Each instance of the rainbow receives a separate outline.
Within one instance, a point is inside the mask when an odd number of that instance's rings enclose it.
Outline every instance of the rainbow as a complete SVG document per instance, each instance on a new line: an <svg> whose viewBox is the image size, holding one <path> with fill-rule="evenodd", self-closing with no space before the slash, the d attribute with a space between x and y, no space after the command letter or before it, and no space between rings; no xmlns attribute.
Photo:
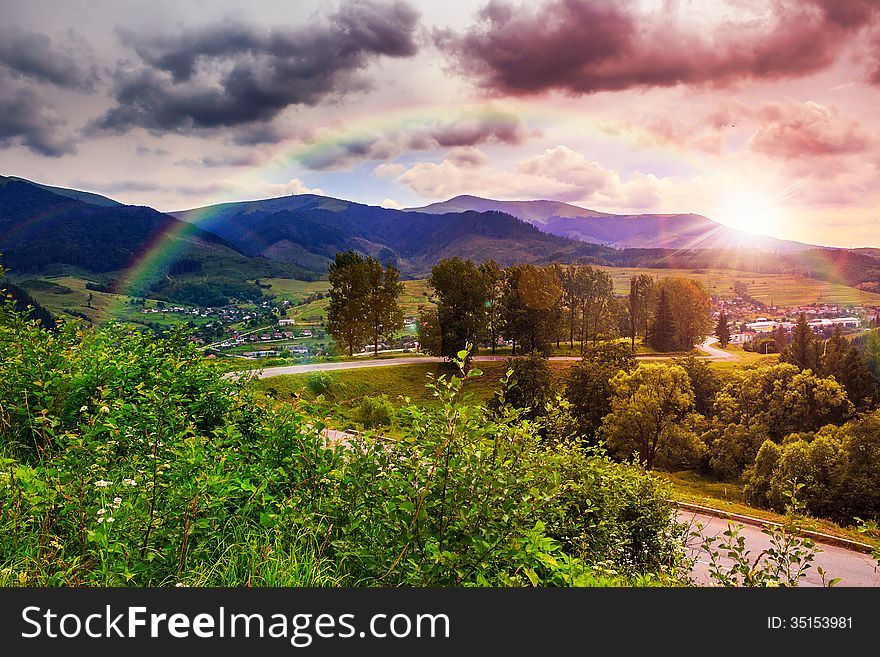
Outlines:
<svg viewBox="0 0 880 657"><path fill-rule="evenodd" d="M229 182L239 189L265 182L269 175L276 180L279 172L331 153L353 142L364 141L423 127L427 129L444 123L444 119L493 121L514 116L523 118L527 128L532 130L561 125L582 135L598 139L613 138L643 150L661 151L674 156L687 165L696 165L694 158L668 144L664 144L635 128L611 132L607 124L573 108L535 108L508 100L502 105L491 101L477 104L451 107L445 113L434 106L409 107L398 109L383 108L379 114L367 115L339 127L325 129L314 139L291 148L282 143L263 165L249 168ZM186 220L159 234L129 262L116 287L117 293L125 295L145 289L167 270L184 249L187 241L200 226L210 230L211 222L218 214L217 206L207 206L190 211ZM40 221L40 217L35 217L32 222Z"/></svg>

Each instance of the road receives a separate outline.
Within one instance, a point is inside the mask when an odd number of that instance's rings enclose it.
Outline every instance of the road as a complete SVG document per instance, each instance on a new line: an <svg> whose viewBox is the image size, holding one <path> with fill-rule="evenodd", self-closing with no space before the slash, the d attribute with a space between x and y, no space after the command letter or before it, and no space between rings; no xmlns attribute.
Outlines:
<svg viewBox="0 0 880 657"><path fill-rule="evenodd" d="M825 571L827 579L838 578L842 580L835 586L858 587L873 587L880 586L880 575L871 556L837 546L816 543L821 552L817 552L812 567L806 571L806 577L800 580L799 586L808 587L822 586L822 581L817 569L819 565ZM678 521L692 523L696 530L696 522L703 525L702 532L704 536L718 535L727 530L730 523L743 526L739 534L745 538L752 562L762 551L770 546L769 537L762 533L762 528L754 525L743 524L716 517L704 515L682 510L678 512ZM692 575L700 584L709 584L713 582L708 574L709 565L706 553L700 551L696 545L691 545L689 556L696 556L697 560ZM721 563L729 566L732 561L723 556Z"/></svg>
<svg viewBox="0 0 880 657"><path fill-rule="evenodd" d="M259 378L267 378L276 376L306 373L320 371L329 371L414 364L419 363L434 363L443 362L444 358L423 356L406 356L394 358L308 364L273 367L260 370L249 370L232 373L228 376L242 376L248 374L253 374ZM697 348L707 352L707 356L697 357L709 360L722 361L737 360L739 355L712 346L717 338L709 338ZM473 362L505 361L509 356L503 356L479 355L473 357ZM671 359L676 356L650 355L639 355L637 359L650 361ZM550 361L579 361L581 357L573 356L550 357Z"/></svg>

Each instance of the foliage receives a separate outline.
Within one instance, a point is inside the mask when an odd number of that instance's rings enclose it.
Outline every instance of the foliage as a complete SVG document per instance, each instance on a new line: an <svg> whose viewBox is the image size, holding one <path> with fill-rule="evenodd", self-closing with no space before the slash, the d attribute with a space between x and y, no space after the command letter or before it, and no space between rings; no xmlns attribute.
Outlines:
<svg viewBox="0 0 880 657"><path fill-rule="evenodd" d="M309 374L307 378L307 388L317 395L321 394L330 389L334 382L333 376L326 372L321 371L317 371Z"/></svg>
<svg viewBox="0 0 880 657"><path fill-rule="evenodd" d="M634 354L624 342L606 342L592 346L586 350L583 360L569 368L564 379L564 396L571 405L571 411L579 427L578 433L588 443L594 439L603 419L611 411L610 402L612 395L611 380L621 371L630 371L635 368L636 362Z"/></svg>
<svg viewBox="0 0 880 657"><path fill-rule="evenodd" d="M767 441L762 445L755 462L745 473L747 499L753 504L778 510L785 510L789 491L796 485L799 490L799 498L806 511L812 515L848 523L857 518L880 519L880 479L877 474L880 467L880 410L870 414L853 420L840 427L828 425L814 434L792 434L780 446Z"/></svg>
<svg viewBox="0 0 880 657"><path fill-rule="evenodd" d="M781 356L781 361L793 364L802 370L807 369L818 372L819 364L818 346L812 329L807 322L805 315L801 313L792 333L791 341Z"/></svg>
<svg viewBox="0 0 880 657"><path fill-rule="evenodd" d="M478 268L483 280L486 299L485 303L486 309L486 336L490 344L491 354L495 354L502 324L502 298L506 276L506 270L502 269L495 261L490 259L480 264Z"/></svg>
<svg viewBox="0 0 880 657"><path fill-rule="evenodd" d="M441 375L430 387L444 404L432 412L413 407L403 409L406 438L381 448L362 441L352 452L339 479L339 499L345 501L335 513L334 526L343 527L332 544L367 584L422 586L499 585L542 586L591 582L599 567L631 575L660 572L661 565L674 564L681 554L671 538L671 515L663 485L630 466L614 464L599 454L568 445L546 446L540 439L533 423L522 417L521 411L507 407L491 418L480 408L468 406L463 381L482 375L479 370L464 371L465 351L456 356L460 376Z"/></svg>
<svg viewBox="0 0 880 657"><path fill-rule="evenodd" d="M433 356L438 356L442 355L442 336L439 323L438 310L434 307L428 307L420 306L418 318L417 333L421 351Z"/></svg>
<svg viewBox="0 0 880 657"><path fill-rule="evenodd" d="M741 533L743 526L729 523L727 529L719 535L706 536L701 533L702 527L698 526L692 534L701 541L700 552L709 559L708 575L719 587L797 587L813 564L817 550L814 540L807 538L800 538L790 529L772 527L761 530L769 539L769 546L753 558ZM827 586L833 586L838 580L825 581L821 566L818 570ZM721 560L723 556L732 564L724 565Z"/></svg>
<svg viewBox="0 0 880 657"><path fill-rule="evenodd" d="M397 300L404 288L399 281L399 271L393 266L388 264L384 269L379 261L372 257L365 258L350 250L337 253L329 268L328 277L331 285L329 293L330 300L327 312L327 328L338 344L344 347L350 356L368 340L372 340L374 353L378 353L379 338L391 336L403 326L403 312Z"/></svg>
<svg viewBox="0 0 880 657"><path fill-rule="evenodd" d="M780 443L785 436L800 431L815 431L829 423L842 423L852 414L852 405L847 398L845 389L833 379L816 377L811 370L799 371L796 365L782 363L768 367L740 372L718 392L715 401L715 415L705 438L710 448L710 464L716 475L727 478L736 478L755 460L758 450L767 438Z"/></svg>
<svg viewBox="0 0 880 657"><path fill-rule="evenodd" d="M485 332L486 320L486 303L487 295L483 278L473 261L454 257L440 260L432 269L429 284L434 290L437 297L437 316L441 339L440 355L451 359L468 344L476 345Z"/></svg>
<svg viewBox="0 0 880 657"><path fill-rule="evenodd" d="M552 352L551 342L558 336L561 313L558 303L562 295L562 290L556 273L553 268L539 268L532 265L510 267L507 271L506 281L502 301L502 324L504 336L514 342L514 347L519 346L522 353L537 351L548 357Z"/></svg>
<svg viewBox="0 0 880 657"><path fill-rule="evenodd" d="M730 330L726 313L722 310L715 328L715 334L718 339L721 348L725 348L730 340Z"/></svg>
<svg viewBox="0 0 880 657"><path fill-rule="evenodd" d="M696 412L706 417L711 417L714 413L714 407L715 397L722 387L724 382L724 377L714 369L705 360L701 360L689 355L688 357L673 359L672 364L682 367L687 374L694 393L694 402Z"/></svg>
<svg viewBox="0 0 880 657"><path fill-rule="evenodd" d="M621 372L609 382L613 392L610 403L611 411L603 420L601 434L613 451L625 458L635 452L650 470L660 463L675 466L692 463L702 456L705 447L693 430L695 419L692 415L694 398L687 374L682 367L648 363L630 372Z"/></svg>
<svg viewBox="0 0 880 657"><path fill-rule="evenodd" d="M497 400L517 409L522 409L523 417L533 420L546 413L545 405L553 398L553 387L552 374L547 360L539 352L534 351L524 356L519 356L508 359L505 364L510 385ZM497 409L498 403L490 404L490 408Z"/></svg>
<svg viewBox="0 0 880 657"><path fill-rule="evenodd" d="M664 486L635 467L613 463L600 453L560 443L549 446L539 438L538 426L505 405L491 418L482 407L469 405L463 382L481 375L477 369L464 374L464 352L457 359L460 376L441 375L430 387L440 401L435 409L405 408L405 438L386 444L363 437L335 447L324 443L323 423L302 403L262 406L251 395L248 381L226 379L204 361L181 329L159 339L113 326L91 334L64 327L55 335L24 319L7 303L0 314L0 510L0 583L33 586L296 585L498 585L531 586L674 583L681 552Z"/></svg>
<svg viewBox="0 0 880 657"><path fill-rule="evenodd" d="M648 336L648 342L660 351L688 351L707 336L712 327L710 311L711 307L709 295L700 283L694 279L678 276L662 278L658 284L658 303L653 324Z"/></svg>
<svg viewBox="0 0 880 657"><path fill-rule="evenodd" d="M648 327L651 322L651 312L654 305L655 287L656 283L654 278L647 274L636 274L630 278L630 289L628 297L630 326L631 345L634 351L636 336L646 337L648 333Z"/></svg>
<svg viewBox="0 0 880 657"><path fill-rule="evenodd" d="M358 422L366 429L374 429L388 426L391 422L394 415L394 408L386 394L374 397L365 397L361 399L356 408L355 415Z"/></svg>

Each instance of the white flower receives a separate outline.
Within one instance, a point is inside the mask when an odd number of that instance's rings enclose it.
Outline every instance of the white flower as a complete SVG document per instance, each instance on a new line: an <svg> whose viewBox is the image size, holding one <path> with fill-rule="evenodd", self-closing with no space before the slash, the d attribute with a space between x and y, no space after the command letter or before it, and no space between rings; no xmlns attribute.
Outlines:
<svg viewBox="0 0 880 657"><path fill-rule="evenodd" d="M113 482L103 480L99 480L95 482L95 486L98 487L105 487L109 486Z"/></svg>
<svg viewBox="0 0 880 657"><path fill-rule="evenodd" d="M133 486L137 485L135 480L131 479L123 479L122 481L123 485Z"/></svg>
<svg viewBox="0 0 880 657"><path fill-rule="evenodd" d="M97 520L97 521L99 524L103 522L104 521L104 517L99 517Z"/></svg>
<svg viewBox="0 0 880 657"><path fill-rule="evenodd" d="M102 508L97 511L98 516L99 515L102 515L106 513L106 509Z"/></svg>
<svg viewBox="0 0 880 657"><path fill-rule="evenodd" d="M117 506L121 504L122 500L123 499L119 497L115 497L113 501L114 504L117 505Z"/></svg>
<svg viewBox="0 0 880 657"><path fill-rule="evenodd" d="M177 588L184 587L188 588L190 586L179 582L175 584L176 589Z"/></svg>
<svg viewBox="0 0 880 657"><path fill-rule="evenodd" d="M108 523L112 523L116 520L112 517L108 517L107 520Z"/></svg>

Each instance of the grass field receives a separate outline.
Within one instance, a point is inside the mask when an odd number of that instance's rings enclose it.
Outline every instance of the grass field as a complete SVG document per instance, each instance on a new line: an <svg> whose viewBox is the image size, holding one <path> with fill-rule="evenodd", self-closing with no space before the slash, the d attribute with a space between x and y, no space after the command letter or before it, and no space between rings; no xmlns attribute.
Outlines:
<svg viewBox="0 0 880 657"><path fill-rule="evenodd" d="M734 298L734 281L741 281L748 284L748 294L769 306L793 306L814 303L827 303L847 305L880 305L880 294L863 291L844 285L826 282L802 276L783 274L760 274L730 270L700 269L687 269L620 268L602 267L613 279L615 294L622 296L629 293L629 279L635 274L647 274L659 278L676 275L692 278L701 282L710 294L725 298Z"/></svg>

